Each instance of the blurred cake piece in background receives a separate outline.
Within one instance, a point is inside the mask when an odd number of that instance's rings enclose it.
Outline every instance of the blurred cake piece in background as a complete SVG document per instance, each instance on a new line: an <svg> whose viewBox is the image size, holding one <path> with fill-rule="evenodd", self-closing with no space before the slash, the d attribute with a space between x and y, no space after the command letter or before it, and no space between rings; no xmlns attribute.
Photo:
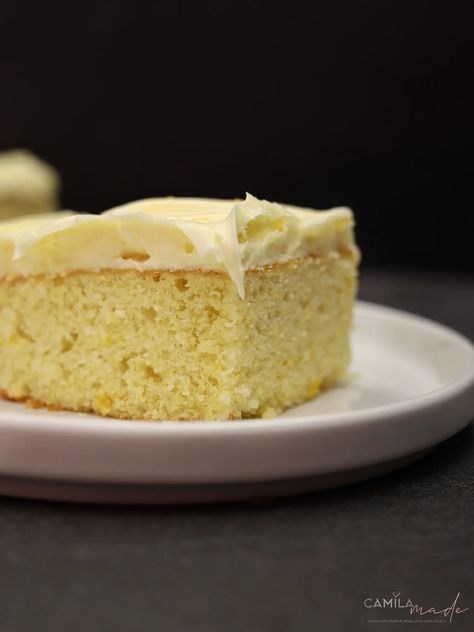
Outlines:
<svg viewBox="0 0 474 632"><path fill-rule="evenodd" d="M58 195L60 184L59 175L55 169L41 160L29 151L16 149L0 152L0 220L18 216L40 213L47 213L58 209Z"/></svg>

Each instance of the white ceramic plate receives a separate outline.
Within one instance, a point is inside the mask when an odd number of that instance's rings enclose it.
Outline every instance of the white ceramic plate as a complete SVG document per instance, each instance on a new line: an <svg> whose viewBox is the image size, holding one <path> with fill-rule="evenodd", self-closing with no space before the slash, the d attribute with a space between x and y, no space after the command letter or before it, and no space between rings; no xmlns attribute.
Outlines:
<svg viewBox="0 0 474 632"><path fill-rule="evenodd" d="M116 502L199 502L213 500L232 500L281 495L329 487L366 478L395 468L416 458L469 423L474 414L474 348L469 341L443 326L407 313L367 303L357 303L353 336L353 385L333 390L310 402L290 410L276 419L223 422L136 422L106 419L84 414L29 409L19 404L0 402L0 493L52 499Z"/></svg>

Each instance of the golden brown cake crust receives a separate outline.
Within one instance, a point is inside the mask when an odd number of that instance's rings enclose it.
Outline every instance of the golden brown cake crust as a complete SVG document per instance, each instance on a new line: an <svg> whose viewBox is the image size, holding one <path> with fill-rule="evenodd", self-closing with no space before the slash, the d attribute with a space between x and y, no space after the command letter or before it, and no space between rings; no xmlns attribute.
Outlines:
<svg viewBox="0 0 474 632"><path fill-rule="evenodd" d="M77 269L64 274L59 274L49 275L42 273L35 275L9 275L5 277L0 277L0 284L4 282L13 283L28 278L42 279L49 277L63 278L68 276L89 274L93 275L102 274L115 274L119 275L128 272L143 276L141 275L156 277L163 273L176 275L180 276L188 274L195 274L209 276L214 276L231 279L225 270L204 270L200 268L165 269L166 268L157 269L137 270L133 268L105 268L98 271L85 269ZM245 275L260 275L269 271L295 267L305 260L317 260L322 262L339 257L358 263L359 259L359 254L356 248L344 245L329 253L311 253L304 256L286 261L277 262L248 269Z"/></svg>
<svg viewBox="0 0 474 632"><path fill-rule="evenodd" d="M47 403L27 397L12 397L6 391L0 390L0 398L11 402L23 404L25 407L36 410L41 409L45 409L51 412L58 412L63 411L83 413L96 415L97 411L90 407L69 408L57 403ZM130 420L135 421L151 422L154 420L141 416L130 416L118 414L105 414L100 416L110 419ZM329 378L322 381L320 386L317 387L314 396L321 394L331 389L337 384L338 379ZM166 421L192 422L193 421L190 417L176 419ZM241 419L241 417L234 417L232 416L225 420L230 421ZM250 419L255 418L254 416L244 416L243 419Z"/></svg>
<svg viewBox="0 0 474 632"><path fill-rule="evenodd" d="M5 390L0 390L0 398L6 401L23 404L25 407L36 410L41 409L45 409L51 412L56 412L65 411L98 415L97 411L90 407L79 407L73 408L67 407L58 403L47 403L28 397L16 397L9 395ZM101 414L100 416L110 419L114 419L138 421L150 422L154 420L141 416L122 415L119 413L115 414ZM191 418L180 418L172 420L183 422L188 421L192 421ZM231 420L235 418L228 418Z"/></svg>

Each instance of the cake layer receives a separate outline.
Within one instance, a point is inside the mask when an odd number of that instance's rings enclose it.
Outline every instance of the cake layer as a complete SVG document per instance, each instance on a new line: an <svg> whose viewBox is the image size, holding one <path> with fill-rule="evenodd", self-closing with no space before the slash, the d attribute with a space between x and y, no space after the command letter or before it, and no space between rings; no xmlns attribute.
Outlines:
<svg viewBox="0 0 474 632"><path fill-rule="evenodd" d="M131 269L140 271L163 269L174 270L193 269L226 272L244 298L244 272L270 264L285 262L311 254L324 255L341 247L354 251L351 210L342 207L326 211L317 211L261 201L248 194L244 201L236 201L178 198L163 198L144 200L112 209L100 215L64 213L33 218L29 217L0 224L0 276L11 277L41 274L63 275L76 270Z"/></svg>
<svg viewBox="0 0 474 632"><path fill-rule="evenodd" d="M149 419L226 419L273 415L293 404L303 402L344 376L350 358L348 337L355 284L355 253L352 249L342 248L317 256L310 255L282 263L250 270L245 276L245 300L241 299L233 281L223 271L183 270L106 270L97 273L84 271L62 276L48 275L0 279L0 389L9 398L43 404L51 407L93 412L114 417Z"/></svg>

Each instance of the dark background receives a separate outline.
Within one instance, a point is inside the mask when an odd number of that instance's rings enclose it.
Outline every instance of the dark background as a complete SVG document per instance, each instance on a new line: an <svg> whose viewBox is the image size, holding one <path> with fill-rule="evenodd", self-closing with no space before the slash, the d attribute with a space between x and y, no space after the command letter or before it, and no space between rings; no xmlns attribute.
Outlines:
<svg viewBox="0 0 474 632"><path fill-rule="evenodd" d="M432 268L426 271L366 271L361 277L361 297L433 317L473 338L473 295L470 281L439 269L473 270L474 36L472 2L407 0L329 0L325 2L221 0L203 2L98 0L94 3L0 2L0 147L27 146L58 167L64 179L64 205L93 212L140 197L162 195L239 196L247 190L260 197L320 207L343 203L354 206L365 264ZM453 622L452 630L471 630L474 615L472 583L474 449L471 430L466 430L414 465L389 476L339 490L261 505L181 508L111 508L0 499L0 630L10 632L190 630L334 632L383 629L370 623L362 606L364 598L399 590L431 605L448 605L457 591L470 611Z"/></svg>
<svg viewBox="0 0 474 632"><path fill-rule="evenodd" d="M27 146L58 167L64 179L63 202L66 207L94 212L138 198L173 194L224 197L242 196L246 190L261 198L317 207L346 204L356 209L358 236L366 264L390 264L473 270L472 182L474 174L474 25L472 2L377 0L286 1L208 0L204 2L113 0L98 0L92 4L64 2L0 2L0 147Z"/></svg>

